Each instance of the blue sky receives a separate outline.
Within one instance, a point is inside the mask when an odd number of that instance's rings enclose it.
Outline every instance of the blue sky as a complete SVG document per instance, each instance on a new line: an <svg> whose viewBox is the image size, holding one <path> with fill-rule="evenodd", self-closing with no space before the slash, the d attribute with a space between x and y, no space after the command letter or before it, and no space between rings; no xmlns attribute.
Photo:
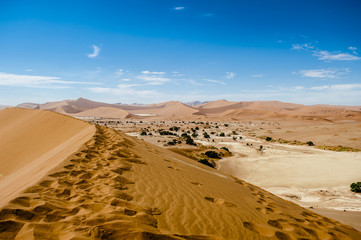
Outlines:
<svg viewBox="0 0 361 240"><path fill-rule="evenodd" d="M66 1L32 1L0 0L0 105L12 105L24 102L44 102L83 97L98 101L130 103L150 103L174 100L184 101L225 99L235 101L262 100L275 100L307 104L320 104L361 105L361 1L306 0L300 1L278 0L229 1L213 0L178 0Z"/></svg>

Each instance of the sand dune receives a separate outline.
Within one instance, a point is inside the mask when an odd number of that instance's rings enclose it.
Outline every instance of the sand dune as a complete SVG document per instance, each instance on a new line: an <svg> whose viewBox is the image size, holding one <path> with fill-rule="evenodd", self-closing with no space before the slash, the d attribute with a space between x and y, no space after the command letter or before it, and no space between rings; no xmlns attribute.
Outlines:
<svg viewBox="0 0 361 240"><path fill-rule="evenodd" d="M98 117L113 118L117 118L124 119L132 117L132 115L128 112L124 110L116 108L110 107L99 107L92 109L88 110L75 114L74 115L74 116L79 117Z"/></svg>
<svg viewBox="0 0 361 240"><path fill-rule="evenodd" d="M33 184L43 176L52 168L58 164L69 155L74 152L87 140L94 134L94 127L88 123L58 114L46 111L12 108L0 111L0 175L0 206L12 196L30 184Z"/></svg>
<svg viewBox="0 0 361 240"><path fill-rule="evenodd" d="M19 104L15 107L21 108L36 109L40 108L39 107L39 104L35 103L21 103L23 104Z"/></svg>
<svg viewBox="0 0 361 240"><path fill-rule="evenodd" d="M123 134L108 128L97 126L97 133L80 150L72 155L40 181L15 198L0 211L0 239L174 239L326 239L361 239L361 233L336 221L323 217L273 195L255 186L223 174L187 158L167 150Z"/></svg>
<svg viewBox="0 0 361 240"><path fill-rule="evenodd" d="M224 107L236 104L237 102L232 102L222 99L223 100L212 101L202 104L197 105L194 107L202 109L217 108Z"/></svg>
<svg viewBox="0 0 361 240"><path fill-rule="evenodd" d="M147 107L143 107L143 109L139 108L140 109L130 111L131 113L138 114L154 114L164 116L170 116L174 115L179 116L188 116L193 115L193 114L198 112L198 110L184 104L180 102L174 101L169 101L171 102L159 103L161 104L148 105Z"/></svg>
<svg viewBox="0 0 361 240"><path fill-rule="evenodd" d="M264 119L269 118L282 120L286 118L327 121L343 121L348 120L357 121L361 121L361 112L359 106L344 106L322 105L307 106L303 105L276 101L251 101L235 102L224 100L213 101L194 106L189 106L177 101L172 101L163 103L143 105L135 105L113 104L92 101L84 98L80 98L76 100L67 100L42 104L24 103L17 106L25 108L35 108L44 109L64 114L84 116L87 114L94 114L98 117L105 117L110 114L110 111L103 111L96 110L81 115L82 112L91 110L97 108L111 108L123 110L135 115L130 117L139 118L139 116L134 116L140 114L146 117L153 116L158 119L162 117L165 121L169 117L173 118L178 116L189 119L212 118L218 118L218 120L237 120ZM101 116L102 111L105 115Z"/></svg>

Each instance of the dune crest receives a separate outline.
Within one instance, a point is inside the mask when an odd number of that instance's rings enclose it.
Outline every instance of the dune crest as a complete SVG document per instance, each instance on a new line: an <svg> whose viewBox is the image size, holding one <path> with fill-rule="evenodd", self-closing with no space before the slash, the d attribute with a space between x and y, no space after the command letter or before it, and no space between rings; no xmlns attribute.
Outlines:
<svg viewBox="0 0 361 240"><path fill-rule="evenodd" d="M51 169L61 162L68 156L79 149L84 142L91 138L95 131L94 126L82 121L63 115L47 111L14 108L5 109L0 112L0 174L2 175L0 179L0 206L10 199L26 187L33 184L46 174Z"/></svg>

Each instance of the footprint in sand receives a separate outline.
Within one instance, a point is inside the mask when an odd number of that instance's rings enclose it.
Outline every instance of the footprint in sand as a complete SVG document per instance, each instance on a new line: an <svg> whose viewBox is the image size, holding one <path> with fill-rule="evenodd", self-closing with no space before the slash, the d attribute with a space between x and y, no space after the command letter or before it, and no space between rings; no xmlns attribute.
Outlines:
<svg viewBox="0 0 361 240"><path fill-rule="evenodd" d="M192 182L190 183L197 186L202 185L201 183L197 182Z"/></svg>
<svg viewBox="0 0 361 240"><path fill-rule="evenodd" d="M232 203L228 202L223 199L219 199L211 197L204 197L205 200L212 202L218 205L223 205L227 207L236 207L236 205Z"/></svg>

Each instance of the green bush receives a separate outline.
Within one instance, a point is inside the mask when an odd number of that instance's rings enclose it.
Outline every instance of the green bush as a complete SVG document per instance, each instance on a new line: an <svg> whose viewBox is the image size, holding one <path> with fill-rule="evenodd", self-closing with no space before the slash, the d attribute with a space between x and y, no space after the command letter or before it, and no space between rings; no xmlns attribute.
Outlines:
<svg viewBox="0 0 361 240"><path fill-rule="evenodd" d="M147 135L147 132L146 131L142 131L140 135Z"/></svg>
<svg viewBox="0 0 361 240"><path fill-rule="evenodd" d="M215 165L211 163L213 162L211 162L206 159L202 159L198 161L198 162L213 168L215 167Z"/></svg>
<svg viewBox="0 0 361 240"><path fill-rule="evenodd" d="M205 155L209 157L210 158L220 158L217 152L213 151L209 151L205 152Z"/></svg>
<svg viewBox="0 0 361 240"><path fill-rule="evenodd" d="M314 143L312 141L309 141L305 143L310 146L314 146Z"/></svg>
<svg viewBox="0 0 361 240"><path fill-rule="evenodd" d="M228 152L230 152L230 150L226 147L221 147L221 149L226 150Z"/></svg>
<svg viewBox="0 0 361 240"><path fill-rule="evenodd" d="M352 192L360 193L361 191L361 182L356 182L358 183L352 183L350 186Z"/></svg>
<svg viewBox="0 0 361 240"><path fill-rule="evenodd" d="M182 133L182 137L185 139L186 143L186 144L191 145L197 146L196 145L196 144L192 138L190 138L192 137L188 135L184 133L183 135Z"/></svg>
<svg viewBox="0 0 361 240"><path fill-rule="evenodd" d="M168 129L171 131L178 131L179 129L179 127L175 126L172 127Z"/></svg>
<svg viewBox="0 0 361 240"><path fill-rule="evenodd" d="M206 132L203 133L204 138L210 138L209 134Z"/></svg>
<svg viewBox="0 0 361 240"><path fill-rule="evenodd" d="M221 137L225 137L225 133L223 132L221 133L220 134Z"/></svg>
<svg viewBox="0 0 361 240"><path fill-rule="evenodd" d="M198 135L195 131L193 134L192 132L192 137L196 138Z"/></svg>

